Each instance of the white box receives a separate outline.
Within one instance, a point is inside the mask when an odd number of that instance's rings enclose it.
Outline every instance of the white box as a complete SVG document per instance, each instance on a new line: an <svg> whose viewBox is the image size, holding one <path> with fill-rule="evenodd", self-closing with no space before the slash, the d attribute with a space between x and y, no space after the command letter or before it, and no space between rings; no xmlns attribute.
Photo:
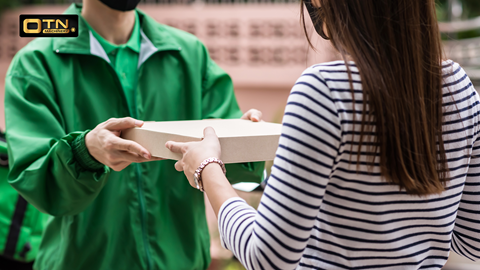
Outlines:
<svg viewBox="0 0 480 270"><path fill-rule="evenodd" d="M167 141L186 142L202 140L204 129L209 126L213 128L218 136L222 149L222 156L221 158L224 163L237 163L274 160L281 132L281 125L279 124L264 122L253 122L248 120L234 119L214 119L210 120L180 121L152 122L145 122L141 128L135 128L123 131L121 136L125 139L132 140L137 142L148 150L154 156L168 159L179 160L183 155L172 152L164 146Z"/></svg>

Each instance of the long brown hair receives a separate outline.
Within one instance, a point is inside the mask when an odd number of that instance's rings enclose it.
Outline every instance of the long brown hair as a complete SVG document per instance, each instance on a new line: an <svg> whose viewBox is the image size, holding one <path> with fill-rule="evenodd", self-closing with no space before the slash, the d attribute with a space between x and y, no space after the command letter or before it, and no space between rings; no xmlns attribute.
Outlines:
<svg viewBox="0 0 480 270"><path fill-rule="evenodd" d="M443 114L442 105L442 59L443 53L437 20L434 0L319 0L321 7L321 17L327 29L327 33L333 45L340 53L347 64L350 81L352 77L347 58L353 59L360 72L364 97L357 167L360 163L360 147L367 142L375 142L368 148L376 153L379 149L381 174L388 182L397 184L409 194L423 195L438 194L445 190L445 184L448 179L448 168L442 133ZM306 32L302 1L301 19ZM350 82L353 96L353 82ZM371 164L376 157L372 157Z"/></svg>

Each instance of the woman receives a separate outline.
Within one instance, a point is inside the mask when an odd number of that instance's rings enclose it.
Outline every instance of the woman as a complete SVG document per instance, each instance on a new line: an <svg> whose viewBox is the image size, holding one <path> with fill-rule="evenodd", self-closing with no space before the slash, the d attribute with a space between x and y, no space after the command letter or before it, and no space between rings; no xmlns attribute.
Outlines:
<svg viewBox="0 0 480 270"><path fill-rule="evenodd" d="M199 184L206 193L217 215L222 242L249 269L440 269L446 262L450 249L473 260L480 258L480 155L479 124L480 100L468 77L459 65L451 61L442 61L442 48L436 17L434 0L398 0L394 1L362 0L321 0L313 7L306 3L320 36L330 40L345 60L311 66L305 71L292 89L284 115L282 134L269 181L257 212L240 199L227 181L218 160L211 159L199 166L207 158L221 158L221 148L213 130L207 127L203 142L181 143L168 142L167 147L173 151L183 153L183 158L174 167L183 172L195 188L194 173L198 166L201 176Z"/></svg>

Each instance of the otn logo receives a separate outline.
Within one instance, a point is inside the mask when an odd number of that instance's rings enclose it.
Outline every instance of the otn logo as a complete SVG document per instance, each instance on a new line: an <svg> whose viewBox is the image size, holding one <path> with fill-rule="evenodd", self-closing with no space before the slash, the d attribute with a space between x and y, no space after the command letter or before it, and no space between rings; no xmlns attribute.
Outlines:
<svg viewBox="0 0 480 270"><path fill-rule="evenodd" d="M36 19L25 19L24 22L23 31L26 33L41 33L42 31L42 22L46 22L47 24L47 29L43 29L43 33L69 33L68 24L68 18L65 23L65 24L59 19L53 20L55 19L42 19L44 20ZM28 25L29 23L33 23L37 25L36 29L28 29ZM51 29L51 23L55 23L56 24L55 29ZM59 24L65 28L63 29L59 29Z"/></svg>
<svg viewBox="0 0 480 270"><path fill-rule="evenodd" d="M78 15L20 15L20 36L23 37L78 37Z"/></svg>

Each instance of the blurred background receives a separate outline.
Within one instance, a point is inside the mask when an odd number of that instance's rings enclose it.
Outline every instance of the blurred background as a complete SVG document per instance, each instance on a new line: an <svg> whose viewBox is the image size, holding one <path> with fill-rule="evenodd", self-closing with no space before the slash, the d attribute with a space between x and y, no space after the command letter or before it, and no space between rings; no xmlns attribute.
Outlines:
<svg viewBox="0 0 480 270"><path fill-rule="evenodd" d="M315 50L309 48L300 23L300 5L298 0L143 0L138 7L160 22L194 34L205 43L213 59L231 75L235 86L235 90L241 109L245 111L254 108L261 110L266 121L280 122L290 89L305 68L316 63L338 60L338 56L329 43L315 37L312 25L308 25L307 31L311 37ZM462 65L476 87L480 90L480 0L437 0L437 12L445 48L446 57L454 60ZM15 53L32 39L19 37L19 14L61 14L70 3L82 1L56 0L0 0L0 129L4 130L3 98L5 73ZM206 208L212 241L212 264L209 269L237 270L243 268L233 257L229 251L222 248L219 241L216 219L207 201ZM480 264L475 264L452 253L450 260L443 269L450 270L461 270L480 269ZM252 205L258 205L262 193L255 192L240 194Z"/></svg>

